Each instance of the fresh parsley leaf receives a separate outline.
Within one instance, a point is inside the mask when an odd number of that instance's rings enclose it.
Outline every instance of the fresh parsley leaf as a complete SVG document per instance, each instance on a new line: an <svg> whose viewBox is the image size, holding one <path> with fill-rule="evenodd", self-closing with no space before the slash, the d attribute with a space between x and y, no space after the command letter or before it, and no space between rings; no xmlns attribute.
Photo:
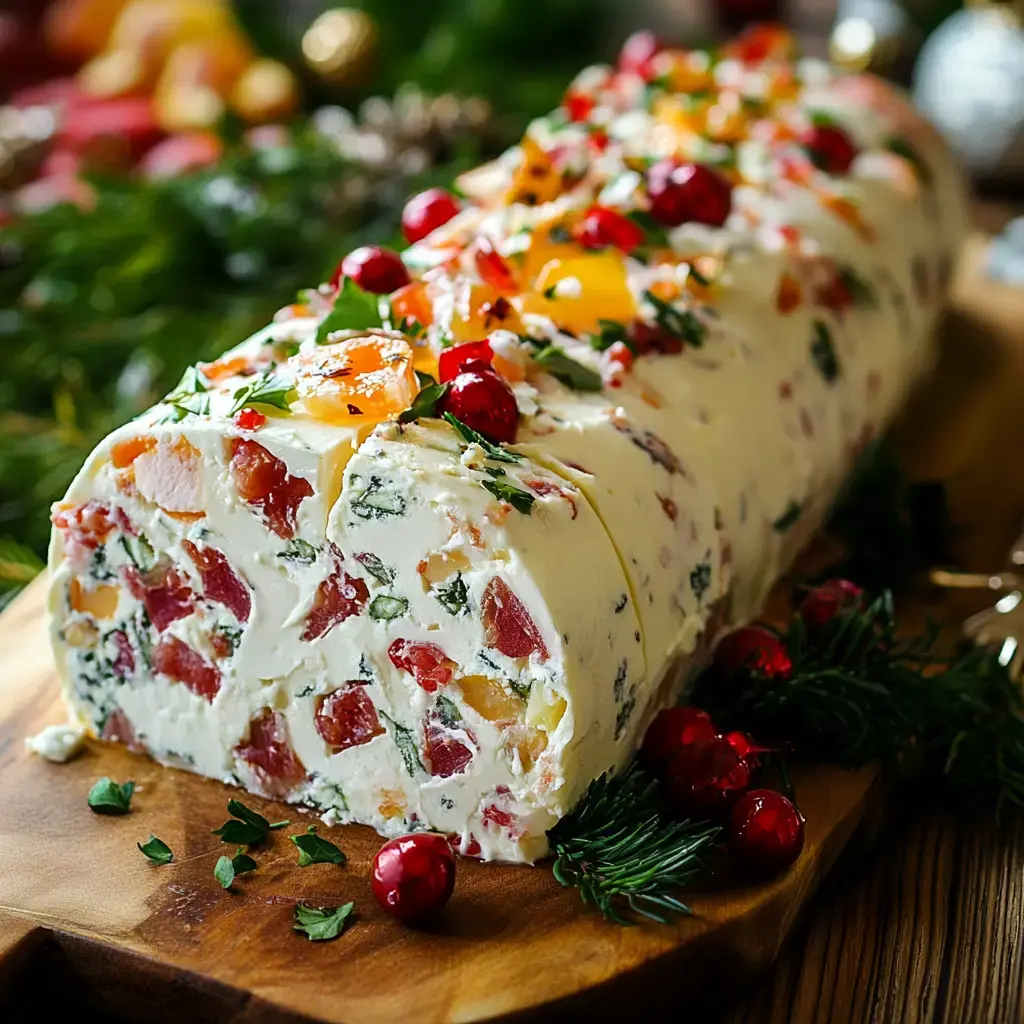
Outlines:
<svg viewBox="0 0 1024 1024"><path fill-rule="evenodd" d="M171 862L173 858L173 854L169 847L161 840L151 833L146 843L136 843L139 849L149 860L158 865L165 865Z"/></svg>
<svg viewBox="0 0 1024 1024"><path fill-rule="evenodd" d="M361 564L375 579L386 585L392 583L395 578L395 570L387 565L377 556L370 552L361 552L354 555L355 560Z"/></svg>
<svg viewBox="0 0 1024 1024"><path fill-rule="evenodd" d="M492 479L482 481L482 486L500 500L505 501L521 513L530 515L536 498L531 493L516 487L503 480Z"/></svg>
<svg viewBox="0 0 1024 1024"><path fill-rule="evenodd" d="M329 341L332 333L345 330L355 330L381 327L382 323L377 296L363 290L350 278L345 277L330 314L320 323L316 337L316 343L321 344Z"/></svg>
<svg viewBox="0 0 1024 1024"><path fill-rule="evenodd" d="M405 614L409 607L409 602L405 597L379 594L371 602L368 610L371 618L378 621L395 619Z"/></svg>
<svg viewBox="0 0 1024 1024"><path fill-rule="evenodd" d="M228 801L227 810L234 817L212 833L219 836L224 843L250 845L266 839L270 830L285 827L289 822L285 821L272 824L264 817L237 800L233 799Z"/></svg>
<svg viewBox="0 0 1024 1024"><path fill-rule="evenodd" d="M602 379L599 373L567 356L559 346L549 345L534 356L535 360L549 373L569 388L579 391L601 391L603 387Z"/></svg>
<svg viewBox="0 0 1024 1024"><path fill-rule="evenodd" d="M406 501L401 495L383 490L381 481L376 477L372 477L368 486L359 497L352 502L351 508L354 514L363 520L378 519L383 519L389 516L404 516L406 509Z"/></svg>
<svg viewBox="0 0 1024 1024"><path fill-rule="evenodd" d="M439 584L432 588L431 592L442 604L451 615L465 614L468 609L468 591L461 573L457 573L455 579L447 583Z"/></svg>
<svg viewBox="0 0 1024 1024"><path fill-rule="evenodd" d="M233 404L229 412L232 416L245 408L254 408L258 406L266 406L289 412L294 390L294 384L268 371L235 391Z"/></svg>
<svg viewBox="0 0 1024 1024"><path fill-rule="evenodd" d="M409 423L423 417L434 417L437 404L446 393L449 387L447 383L431 383L421 388L415 397L410 407L402 412L397 419L399 423Z"/></svg>
<svg viewBox="0 0 1024 1024"><path fill-rule="evenodd" d="M672 336L695 348L701 348L708 330L692 311L678 309L648 290L644 292L644 299L655 307L655 322Z"/></svg>
<svg viewBox="0 0 1024 1024"><path fill-rule="evenodd" d="M254 871L258 866L255 860L242 852L242 847L239 847L234 857L220 856L213 870L214 877L225 890L230 888L237 875Z"/></svg>
<svg viewBox="0 0 1024 1024"><path fill-rule="evenodd" d="M316 561L318 551L312 544L300 538L292 538L287 544L284 551L278 553L277 557L302 564L311 564Z"/></svg>
<svg viewBox="0 0 1024 1024"><path fill-rule="evenodd" d="M381 715L391 727L390 732L409 774L414 777L425 770L420 758L413 730L399 724L385 712L381 711Z"/></svg>
<svg viewBox="0 0 1024 1024"><path fill-rule="evenodd" d="M334 939L340 935L344 929L346 920L350 917L355 903L349 903L336 908L316 908L300 903L295 906L294 930L305 934L310 941L321 941Z"/></svg>
<svg viewBox="0 0 1024 1024"><path fill-rule="evenodd" d="M164 398L163 403L171 407L166 419L178 423L189 414L208 415L210 411L210 400L208 392L208 382L195 366L190 366L185 371L181 380L174 390Z"/></svg>
<svg viewBox="0 0 1024 1024"><path fill-rule="evenodd" d="M206 379L196 366L189 366L185 371L180 381L173 391L166 396L166 401L200 393L208 392L208 383Z"/></svg>
<svg viewBox="0 0 1024 1024"><path fill-rule="evenodd" d="M289 837L299 850L298 866L303 867L319 863L344 864L346 860L346 854L330 841L316 834L316 827L310 825L306 833Z"/></svg>
<svg viewBox="0 0 1024 1024"><path fill-rule="evenodd" d="M450 412L445 412L442 417L454 427L467 443L476 444L483 448L488 458L497 461L509 463L518 463L523 457L519 454L493 444L473 429L461 421Z"/></svg>
<svg viewBox="0 0 1024 1024"><path fill-rule="evenodd" d="M456 704L449 698L443 695L439 695L437 699L436 706L437 713L443 724L449 728L455 728L462 719L461 714Z"/></svg>
<svg viewBox="0 0 1024 1024"><path fill-rule="evenodd" d="M819 320L814 322L814 335L810 347L811 359L816 369L827 384L832 385L842 373L831 332L825 323Z"/></svg>
<svg viewBox="0 0 1024 1024"><path fill-rule="evenodd" d="M90 789L87 799L89 807L96 813L110 815L121 815L129 812L131 799L134 791L135 785L132 780L120 785L108 777L101 777Z"/></svg>
<svg viewBox="0 0 1024 1024"><path fill-rule="evenodd" d="M420 388L424 388L438 383L432 375L423 371L416 369L414 372Z"/></svg>
<svg viewBox="0 0 1024 1024"><path fill-rule="evenodd" d="M643 230L645 235L644 244L653 247L664 247L669 245L668 230L661 224L647 211L639 210L633 210L627 216Z"/></svg>
<svg viewBox="0 0 1024 1024"><path fill-rule="evenodd" d="M590 336L590 344L597 351L605 351L617 342L621 342L633 349L629 341L625 324L616 321L599 319L600 334Z"/></svg>

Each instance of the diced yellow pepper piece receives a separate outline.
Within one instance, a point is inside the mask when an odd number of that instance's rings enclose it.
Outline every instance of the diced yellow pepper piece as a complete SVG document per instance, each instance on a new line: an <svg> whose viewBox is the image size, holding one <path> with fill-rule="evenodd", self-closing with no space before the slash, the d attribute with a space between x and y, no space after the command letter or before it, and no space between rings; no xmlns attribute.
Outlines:
<svg viewBox="0 0 1024 1024"><path fill-rule="evenodd" d="M559 326L578 333L598 333L601 320L626 322L635 318L637 311L635 300L628 286L625 263L621 252L611 249L592 253L582 253L567 259L553 259L543 267L537 279L534 292L522 295L518 300L520 311L547 315Z"/></svg>

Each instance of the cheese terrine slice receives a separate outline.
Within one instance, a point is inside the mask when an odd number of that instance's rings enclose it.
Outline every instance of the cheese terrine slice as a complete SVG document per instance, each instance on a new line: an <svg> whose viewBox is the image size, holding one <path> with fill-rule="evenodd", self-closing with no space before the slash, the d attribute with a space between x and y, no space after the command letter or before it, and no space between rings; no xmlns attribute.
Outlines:
<svg viewBox="0 0 1024 1024"><path fill-rule="evenodd" d="M392 834L422 827L444 831L464 854L529 862L546 853L546 832L602 771L623 767L655 712L675 697L721 626L749 619L822 519L858 453L886 424L932 358L928 340L964 225L964 190L945 149L892 89L867 78L839 78L819 62L789 61L786 37L762 33L718 54L663 50L638 66L587 69L571 86L561 110L533 124L520 145L459 182L467 201L420 196L403 262L372 250L214 363L192 368L171 396L102 442L54 510L50 602L54 650L68 705L87 729L174 765Z"/></svg>

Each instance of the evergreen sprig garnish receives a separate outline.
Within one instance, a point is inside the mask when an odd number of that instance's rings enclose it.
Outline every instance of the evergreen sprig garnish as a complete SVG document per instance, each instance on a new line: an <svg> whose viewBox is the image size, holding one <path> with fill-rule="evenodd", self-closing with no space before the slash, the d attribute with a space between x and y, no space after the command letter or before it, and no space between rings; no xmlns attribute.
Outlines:
<svg viewBox="0 0 1024 1024"><path fill-rule="evenodd" d="M892 764L905 760L965 809L1002 811L1008 804L1024 808L1024 694L992 650L973 648L945 656L935 652L938 630L932 627L910 640L897 637L892 596L887 592L872 602L840 613L824 628L810 630L797 613L782 638L794 666L789 680L770 679L753 671L725 681L707 674L697 682L691 701L711 714L719 728L748 730L767 746L785 745L801 760L856 769L876 761Z"/></svg>
<svg viewBox="0 0 1024 1024"><path fill-rule="evenodd" d="M704 858L716 844L721 829L712 823L675 819L663 810L657 781L635 765L619 776L610 777L606 774L593 781L578 806L547 833L555 859L551 870L562 886L578 888L584 903L594 903L606 918L621 924L634 923L623 911L666 924L668 915L691 912L676 894L680 888L708 869Z"/></svg>

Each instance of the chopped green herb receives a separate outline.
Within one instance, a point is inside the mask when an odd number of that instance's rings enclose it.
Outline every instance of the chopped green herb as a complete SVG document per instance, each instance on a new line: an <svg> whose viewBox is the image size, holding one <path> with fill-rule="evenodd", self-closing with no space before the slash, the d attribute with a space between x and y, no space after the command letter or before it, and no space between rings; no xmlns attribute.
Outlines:
<svg viewBox="0 0 1024 1024"><path fill-rule="evenodd" d="M467 587L462 577L461 573L457 573L455 579L447 583L439 584L432 588L431 592L442 604L450 614L455 615L467 613L469 599Z"/></svg>
<svg viewBox="0 0 1024 1024"><path fill-rule="evenodd" d="M167 419L174 422L179 422L190 414L209 415L210 405L207 382L195 366L187 368L181 380L174 390L164 398L163 403L171 407Z"/></svg>
<svg viewBox="0 0 1024 1024"><path fill-rule="evenodd" d="M401 516L405 514L406 508L406 502L403 497L392 492L383 492L381 481L374 476L365 490L352 504L352 511L360 518L365 520L374 519L381 519L391 516Z"/></svg>
<svg viewBox="0 0 1024 1024"><path fill-rule="evenodd" d="M873 306L877 304L877 296L873 287L850 266L841 266L839 270L839 279L852 298L855 304L863 306Z"/></svg>
<svg viewBox="0 0 1024 1024"><path fill-rule="evenodd" d="M837 125L837 121L834 115L829 111L819 110L810 112L809 116L811 124L815 127L831 127Z"/></svg>
<svg viewBox="0 0 1024 1024"><path fill-rule="evenodd" d="M628 218L638 225L644 231L645 237L644 244L651 247L657 246L661 247L668 246L669 242L667 229L652 216L648 211L634 210L628 214Z"/></svg>
<svg viewBox="0 0 1024 1024"><path fill-rule="evenodd" d="M648 290L644 292L644 299L656 307L655 322L672 336L695 348L701 348L708 330L692 311L678 309Z"/></svg>
<svg viewBox="0 0 1024 1024"><path fill-rule="evenodd" d="M513 506L519 512L528 515L530 514L536 497L530 493L501 480L493 479L482 481L482 486L500 500L504 501Z"/></svg>
<svg viewBox="0 0 1024 1024"><path fill-rule="evenodd" d="M294 930L305 934L310 941L321 941L334 939L340 935L344 929L346 920L350 917L354 906L353 901L336 908L316 908L300 903L295 906Z"/></svg>
<svg viewBox="0 0 1024 1024"><path fill-rule="evenodd" d="M399 423L409 423L423 417L434 417L436 413L436 405L448 390L449 384L430 383L420 389L410 407L402 412L397 419Z"/></svg>
<svg viewBox="0 0 1024 1024"><path fill-rule="evenodd" d="M688 270L688 277L692 278L698 284L704 287L709 287L712 281L699 271L695 264L691 263Z"/></svg>
<svg viewBox="0 0 1024 1024"><path fill-rule="evenodd" d="M230 799L227 806L228 812L234 817L211 834L220 836L222 842L249 845L259 842L267 838L269 831L285 827L289 822L283 821L272 824L264 817L237 800Z"/></svg>
<svg viewBox="0 0 1024 1024"><path fill-rule="evenodd" d="M454 427L467 443L479 445L491 460L509 463L518 463L523 457L519 454L493 444L473 429L461 421L450 412L445 412L443 418Z"/></svg>
<svg viewBox="0 0 1024 1024"><path fill-rule="evenodd" d="M278 553L277 557L285 560L297 562L301 564L312 564L318 558L318 550L309 542L299 538L294 538L288 541L284 551Z"/></svg>
<svg viewBox="0 0 1024 1024"><path fill-rule="evenodd" d="M600 334L590 336L590 344L596 351L605 351L617 342L621 342L633 349L628 339L626 325L615 321L599 319Z"/></svg>
<svg viewBox="0 0 1024 1024"><path fill-rule="evenodd" d="M351 278L345 277L342 282L342 286L335 300L332 310L319 326L316 337L316 343L321 344L330 341L330 335L338 331L377 328L382 326L378 297L361 289Z"/></svg>
<svg viewBox="0 0 1024 1024"><path fill-rule="evenodd" d="M777 519L773 521L773 530L778 533L783 534L787 532L798 522L802 515L803 509L801 504L791 499L785 510Z"/></svg>
<svg viewBox="0 0 1024 1024"><path fill-rule="evenodd" d="M461 714L456 704L449 698L439 694L436 704L436 708L437 714L443 724L450 728L455 728L462 719Z"/></svg>
<svg viewBox="0 0 1024 1024"><path fill-rule="evenodd" d="M548 236L551 242L559 244L568 243L572 241L572 236L568 228L563 224L557 224L548 231Z"/></svg>
<svg viewBox="0 0 1024 1024"><path fill-rule="evenodd" d="M545 299L552 300L556 298L558 282L544 289L542 294Z"/></svg>
<svg viewBox="0 0 1024 1024"><path fill-rule="evenodd" d="M529 679L524 682L517 679L510 678L505 680L510 689L521 699L528 700L533 685Z"/></svg>
<svg viewBox="0 0 1024 1024"><path fill-rule="evenodd" d="M567 356L559 346L548 345L533 357L548 373L570 388L579 391L601 391L603 387L602 379L599 373Z"/></svg>
<svg viewBox="0 0 1024 1024"><path fill-rule="evenodd" d="M272 407L289 413L294 393L294 384L268 371L235 391L233 396L234 402L229 412L232 416L245 408L255 408L259 406Z"/></svg>
<svg viewBox="0 0 1024 1024"><path fill-rule="evenodd" d="M820 320L814 322L814 337L811 343L810 352L813 364L827 384L832 384L840 377L841 370L831 332L826 324Z"/></svg>
<svg viewBox="0 0 1024 1024"><path fill-rule="evenodd" d="M228 644L232 654L237 649L241 641L243 634L243 630L239 628L225 626L221 626L216 629L216 634L224 638Z"/></svg>
<svg viewBox="0 0 1024 1024"><path fill-rule="evenodd" d="M149 860L158 865L165 865L171 862L173 858L173 854L169 847L161 840L151 833L146 843L136 843L139 849Z"/></svg>
<svg viewBox="0 0 1024 1024"><path fill-rule="evenodd" d="M346 855L335 844L317 835L315 826L310 826L305 834L293 835L289 837L299 850L298 867L305 867L313 864L326 863L341 865L346 862Z"/></svg>
<svg viewBox="0 0 1024 1024"><path fill-rule="evenodd" d="M386 585L392 583L395 578L395 570L383 563L379 557L370 552L360 552L353 557L378 581Z"/></svg>
<svg viewBox="0 0 1024 1024"><path fill-rule="evenodd" d="M136 785L132 780L120 785L108 777L101 777L90 789L87 799L89 807L96 813L110 815L119 815L129 813L130 803Z"/></svg>
<svg viewBox="0 0 1024 1024"><path fill-rule="evenodd" d="M378 594L370 604L369 609L370 617L375 620L391 620L402 616L408 611L409 602L405 597Z"/></svg>
<svg viewBox="0 0 1024 1024"><path fill-rule="evenodd" d="M915 147L905 138L898 136L888 139L885 145L886 149L911 163L925 184L931 184L933 179L932 172L924 161Z"/></svg>
<svg viewBox="0 0 1024 1024"><path fill-rule="evenodd" d="M242 852L242 847L239 847L234 857L223 855L219 858L214 868L213 874L218 883L226 890L230 888L237 875L254 871L258 865L254 859Z"/></svg>
<svg viewBox="0 0 1024 1024"><path fill-rule="evenodd" d="M430 374L420 370L414 370L416 378L421 389L438 383L434 377Z"/></svg>
<svg viewBox="0 0 1024 1024"><path fill-rule="evenodd" d="M401 725L394 720L385 712L381 711L380 714L391 727L390 732L409 774L414 777L425 770L420 758L413 730Z"/></svg>
<svg viewBox="0 0 1024 1024"><path fill-rule="evenodd" d="M124 531L119 538L119 543L132 564L141 572L147 572L156 565L156 553L144 535L133 536Z"/></svg>

